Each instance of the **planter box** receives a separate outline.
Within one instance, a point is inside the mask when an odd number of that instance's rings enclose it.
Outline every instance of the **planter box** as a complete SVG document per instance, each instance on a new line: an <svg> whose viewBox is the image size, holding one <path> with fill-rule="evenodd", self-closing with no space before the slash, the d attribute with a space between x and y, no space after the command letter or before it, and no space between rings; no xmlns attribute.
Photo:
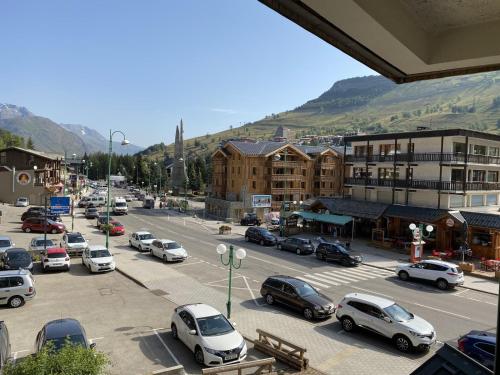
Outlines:
<svg viewBox="0 0 500 375"><path fill-rule="evenodd" d="M475 269L475 267L473 263L461 262L460 261L459 265L461 269L465 272L473 272Z"/></svg>

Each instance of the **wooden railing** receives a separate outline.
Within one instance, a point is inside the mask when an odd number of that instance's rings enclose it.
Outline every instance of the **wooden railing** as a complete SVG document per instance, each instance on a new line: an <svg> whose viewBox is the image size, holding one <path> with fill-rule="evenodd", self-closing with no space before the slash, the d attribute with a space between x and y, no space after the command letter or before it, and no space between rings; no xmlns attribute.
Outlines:
<svg viewBox="0 0 500 375"><path fill-rule="evenodd" d="M202 369L202 374L221 374L230 372L233 373L235 372L239 375L243 375L243 370L248 369L254 369L253 373L245 371L245 374L251 375L269 374L273 374L273 365L275 362L275 358L268 358L264 359L256 360L234 364L226 365L217 367L207 368Z"/></svg>

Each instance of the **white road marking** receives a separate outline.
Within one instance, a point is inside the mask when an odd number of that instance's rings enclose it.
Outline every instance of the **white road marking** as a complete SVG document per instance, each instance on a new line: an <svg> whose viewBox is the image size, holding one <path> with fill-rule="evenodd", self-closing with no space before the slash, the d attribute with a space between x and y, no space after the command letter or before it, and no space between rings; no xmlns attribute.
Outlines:
<svg viewBox="0 0 500 375"><path fill-rule="evenodd" d="M325 283L337 286L342 285L338 283L327 279L327 278L315 276L310 274L306 274L303 276L307 278L311 278L317 280L318 280Z"/></svg>
<svg viewBox="0 0 500 375"><path fill-rule="evenodd" d="M219 285L209 284L211 285L205 284L211 287L226 288L227 290L228 286L229 285ZM231 288L232 290L236 289L237 290L242 290L246 291L249 289L245 287L238 287L232 286ZM253 289L257 292L258 290ZM260 306L259 304L258 306Z"/></svg>
<svg viewBox="0 0 500 375"><path fill-rule="evenodd" d="M496 303L492 303L490 302L484 301L469 297L462 297L460 298L465 298L469 300L471 300L477 302L488 304L493 306L497 306L497 304Z"/></svg>
<svg viewBox="0 0 500 375"><path fill-rule="evenodd" d="M90 338L89 341L92 343L97 340L101 340L105 338L103 337L98 337L94 338Z"/></svg>
<svg viewBox="0 0 500 375"><path fill-rule="evenodd" d="M372 272L371 274L360 270L351 270L345 269L341 271L343 272L341 273L345 273L349 275L353 275L353 277L359 278L365 280L367 279L365 278L376 278L380 276L376 275L375 276Z"/></svg>
<svg viewBox="0 0 500 375"><path fill-rule="evenodd" d="M187 266L197 264L203 263L203 261L198 261L194 262L190 262L182 263L177 265L173 265L174 268L178 268L183 266Z"/></svg>
<svg viewBox="0 0 500 375"><path fill-rule="evenodd" d="M303 273L303 271L287 266L283 265L278 262L274 261L270 261L253 256L247 254L247 258L254 259L268 264L272 264L274 266L283 268L299 273Z"/></svg>
<svg viewBox="0 0 500 375"><path fill-rule="evenodd" d="M180 365L180 363L176 357L170 349L166 344L159 334L157 330L153 330L153 331L160 341L165 348L173 359L175 361L176 365Z"/></svg>
<svg viewBox="0 0 500 375"><path fill-rule="evenodd" d="M254 302L255 302L256 306L260 307L261 305L257 300L252 290L249 285L246 277L243 277L243 279L245 283L247 288L251 295Z"/></svg>
<svg viewBox="0 0 500 375"><path fill-rule="evenodd" d="M307 279L307 278L299 276L296 277L296 278L311 284L320 286L320 287L324 288L328 288L331 287L325 284L320 283L316 281Z"/></svg>
<svg viewBox="0 0 500 375"><path fill-rule="evenodd" d="M324 274L318 273L315 274L315 275L331 280L337 281L338 282L347 284L351 282L353 280L343 278L343 279L337 275L335 277Z"/></svg>
<svg viewBox="0 0 500 375"><path fill-rule="evenodd" d="M354 275L350 274L346 274L341 271L327 271L329 272L324 272L325 275L329 275L333 277L337 277L345 279L351 281L349 282L354 282L368 280L362 276Z"/></svg>
<svg viewBox="0 0 500 375"><path fill-rule="evenodd" d="M379 274L384 276L395 275L395 272L390 271L373 267L370 267L362 265L355 268L358 269L358 270L367 272L373 274Z"/></svg>
<svg viewBox="0 0 500 375"><path fill-rule="evenodd" d="M414 302L412 302L414 305L426 308L444 313L450 315L462 318L467 320L471 320L471 318L458 314L450 312L433 307L421 304Z"/></svg>

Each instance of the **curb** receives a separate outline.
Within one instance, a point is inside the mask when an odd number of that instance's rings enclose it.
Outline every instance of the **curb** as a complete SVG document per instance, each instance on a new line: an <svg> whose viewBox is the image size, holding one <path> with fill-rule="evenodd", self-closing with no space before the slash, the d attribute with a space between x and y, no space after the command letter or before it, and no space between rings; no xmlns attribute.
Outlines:
<svg viewBox="0 0 500 375"><path fill-rule="evenodd" d="M147 287L147 286L137 279L133 277L127 273L121 270L120 268L116 267L115 266L115 270L119 273L135 283L140 286L144 288L149 290Z"/></svg>

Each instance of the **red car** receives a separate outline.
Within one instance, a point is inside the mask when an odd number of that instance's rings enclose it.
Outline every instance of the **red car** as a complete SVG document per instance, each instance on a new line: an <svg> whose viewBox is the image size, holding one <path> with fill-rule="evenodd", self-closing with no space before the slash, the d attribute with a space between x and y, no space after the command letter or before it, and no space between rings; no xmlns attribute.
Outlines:
<svg viewBox="0 0 500 375"><path fill-rule="evenodd" d="M110 223L112 226L109 231L109 234L112 235L123 235L125 234L125 230L124 225L117 221L110 221ZM105 230L102 231L105 232Z"/></svg>
<svg viewBox="0 0 500 375"><path fill-rule="evenodd" d="M32 217L25 220L22 225L22 230L27 233L32 232L40 232L44 233L45 232L54 234L59 233L63 233L66 229L65 225L61 223L50 220L45 221L44 217Z"/></svg>

